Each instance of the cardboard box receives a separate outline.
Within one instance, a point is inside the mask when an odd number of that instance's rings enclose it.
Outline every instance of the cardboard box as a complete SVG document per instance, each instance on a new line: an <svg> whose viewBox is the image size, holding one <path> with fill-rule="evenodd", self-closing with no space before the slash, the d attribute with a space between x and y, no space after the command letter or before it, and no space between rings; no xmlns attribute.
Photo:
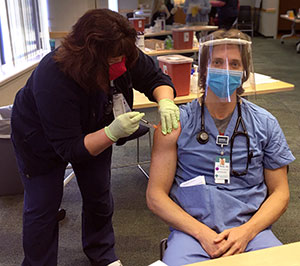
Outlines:
<svg viewBox="0 0 300 266"><path fill-rule="evenodd" d="M165 44L163 40L151 39L145 39L144 42L146 48L154 50L164 50L165 48Z"/></svg>

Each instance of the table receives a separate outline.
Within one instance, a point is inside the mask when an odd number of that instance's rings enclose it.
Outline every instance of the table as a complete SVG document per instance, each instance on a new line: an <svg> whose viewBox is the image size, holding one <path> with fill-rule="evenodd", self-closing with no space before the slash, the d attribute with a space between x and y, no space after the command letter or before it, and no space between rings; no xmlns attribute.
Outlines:
<svg viewBox="0 0 300 266"><path fill-rule="evenodd" d="M215 259L207 261L190 264L184 266L300 266L300 242L293 243L275 247L269 248L240 254L222 258Z"/></svg>
<svg viewBox="0 0 300 266"><path fill-rule="evenodd" d="M218 29L218 26L201 25L197 25L193 26L182 25L184 28L198 32L199 31L213 31ZM145 32L144 35L145 38L160 36L168 35L172 35L172 28L169 30L164 30L157 32ZM174 29L177 28L181 28L179 27L174 27Z"/></svg>
<svg viewBox="0 0 300 266"><path fill-rule="evenodd" d="M146 49L145 48L144 53L150 56L157 56L162 55L177 54L194 53L198 52L199 48L198 47L194 47L190 49L172 49L156 50Z"/></svg>
<svg viewBox="0 0 300 266"><path fill-rule="evenodd" d="M213 31L218 29L218 27L216 26L200 25L198 26L189 26L183 25L183 27L196 31ZM172 34L172 30L171 29L169 30L165 30L157 32L153 32L145 33L144 36L145 38L159 36L170 35ZM53 39L58 39L63 38L70 32L64 31L57 31L53 32L49 32L50 38ZM175 27L173 28L177 28L179 27Z"/></svg>
<svg viewBox="0 0 300 266"><path fill-rule="evenodd" d="M290 83L284 82L279 80L275 80L275 81L271 83L259 84L256 85L256 95L272 93L283 92L290 91L294 89L294 85ZM143 94L135 90L134 91L134 98L133 109L135 109L148 108L157 106L157 104L158 103L149 101L147 97ZM174 100L176 104L181 104L189 102L198 97L199 96L195 93L190 93L189 95L176 97ZM249 91L246 86L243 96L249 96L254 94L255 93Z"/></svg>
<svg viewBox="0 0 300 266"><path fill-rule="evenodd" d="M300 23L300 18L291 18L287 15L280 15L281 18L288 20L292 22L291 29L291 33L289 34L283 35L280 39L280 40L282 44L284 43L283 39L288 37L292 37L292 36L296 35L296 33L295 29L296 23ZM299 54L300 50L300 41L299 41L296 46L296 50Z"/></svg>

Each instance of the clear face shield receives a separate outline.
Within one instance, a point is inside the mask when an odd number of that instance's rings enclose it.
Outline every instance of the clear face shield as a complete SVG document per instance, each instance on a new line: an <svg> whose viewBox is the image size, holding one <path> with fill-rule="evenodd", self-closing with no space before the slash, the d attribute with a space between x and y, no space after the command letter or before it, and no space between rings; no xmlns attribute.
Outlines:
<svg viewBox="0 0 300 266"><path fill-rule="evenodd" d="M228 31L221 30L213 33L200 40L199 47L199 95L199 99L205 97L205 101L226 102L230 102L235 101L237 95L255 95L255 86L250 37L237 30L233 29Z"/></svg>

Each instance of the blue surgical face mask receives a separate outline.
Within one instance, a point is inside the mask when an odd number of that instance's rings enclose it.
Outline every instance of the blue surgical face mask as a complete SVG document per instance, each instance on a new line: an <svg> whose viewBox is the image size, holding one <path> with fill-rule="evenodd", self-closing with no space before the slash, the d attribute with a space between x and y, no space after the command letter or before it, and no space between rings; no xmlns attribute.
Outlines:
<svg viewBox="0 0 300 266"><path fill-rule="evenodd" d="M237 88L240 87L243 73L242 71L231 70L214 68L208 68L207 72L207 76L206 83L209 87L214 93L214 94L220 98L226 98L232 95Z"/></svg>

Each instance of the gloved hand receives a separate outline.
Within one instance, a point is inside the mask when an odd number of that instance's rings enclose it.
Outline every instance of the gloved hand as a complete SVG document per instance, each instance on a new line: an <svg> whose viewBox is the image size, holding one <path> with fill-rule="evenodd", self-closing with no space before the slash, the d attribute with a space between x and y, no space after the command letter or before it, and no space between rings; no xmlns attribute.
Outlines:
<svg viewBox="0 0 300 266"><path fill-rule="evenodd" d="M145 115L144 113L136 112L129 112L120 115L116 118L114 120L110 125L105 127L104 130L108 138L112 140L114 142L116 142L119 138L126 137L134 133L139 127L139 123L141 118Z"/></svg>
<svg viewBox="0 0 300 266"><path fill-rule="evenodd" d="M168 99L163 99L158 102L159 107L159 111L161 118L161 122L162 132L165 136L167 133L171 133L172 129L176 129L178 128L179 114L179 109L177 105L172 100Z"/></svg>

